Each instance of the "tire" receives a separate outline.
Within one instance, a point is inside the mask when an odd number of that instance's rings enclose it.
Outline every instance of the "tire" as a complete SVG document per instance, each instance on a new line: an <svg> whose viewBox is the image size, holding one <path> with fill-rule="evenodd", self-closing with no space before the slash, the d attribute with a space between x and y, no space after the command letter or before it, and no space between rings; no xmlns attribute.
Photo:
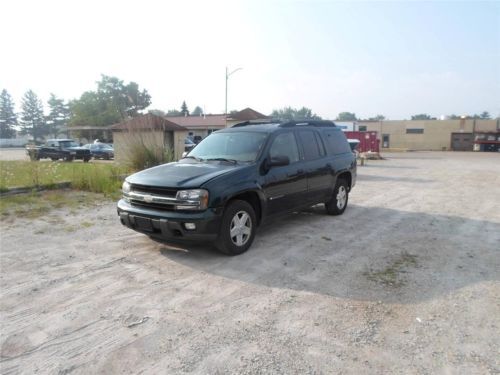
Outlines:
<svg viewBox="0 0 500 375"><path fill-rule="evenodd" d="M84 158L83 161L84 163L88 163L90 159L91 158Z"/></svg>
<svg viewBox="0 0 500 375"><path fill-rule="evenodd" d="M63 159L68 162L72 162L73 161L73 157L71 156L67 156Z"/></svg>
<svg viewBox="0 0 500 375"><path fill-rule="evenodd" d="M53 157L50 159L53 161L57 161L60 159Z"/></svg>
<svg viewBox="0 0 500 375"><path fill-rule="evenodd" d="M219 235L215 243L215 245L219 251L229 255L238 255L248 250L254 240L257 222L255 213L253 207L245 201L239 200L232 200L225 209L224 212L220 229ZM231 234L231 229L233 229L235 234L232 238ZM239 228L234 225L241 225Z"/></svg>
<svg viewBox="0 0 500 375"><path fill-rule="evenodd" d="M347 181L341 178L337 180L332 197L329 201L325 203L326 210L329 215L341 215L345 210L347 206L348 202L348 195L349 193Z"/></svg>

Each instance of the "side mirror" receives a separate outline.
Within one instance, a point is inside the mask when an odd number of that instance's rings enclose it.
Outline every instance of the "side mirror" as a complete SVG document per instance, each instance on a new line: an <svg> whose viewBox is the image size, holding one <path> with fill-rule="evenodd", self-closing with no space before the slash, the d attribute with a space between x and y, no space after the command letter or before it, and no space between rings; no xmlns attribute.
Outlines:
<svg viewBox="0 0 500 375"><path fill-rule="evenodd" d="M184 151L181 156L181 158L185 158L188 154L188 152Z"/></svg>
<svg viewBox="0 0 500 375"><path fill-rule="evenodd" d="M268 168L280 166L285 166L290 164L290 161L288 156L282 155L278 155L274 157L269 159L267 163L267 166Z"/></svg>

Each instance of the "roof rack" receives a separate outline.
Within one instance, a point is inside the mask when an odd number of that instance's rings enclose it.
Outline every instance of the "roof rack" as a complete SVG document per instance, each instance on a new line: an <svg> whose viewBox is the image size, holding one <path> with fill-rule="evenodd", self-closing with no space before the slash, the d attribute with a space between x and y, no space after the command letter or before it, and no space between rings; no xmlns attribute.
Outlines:
<svg viewBox="0 0 500 375"><path fill-rule="evenodd" d="M266 121L247 121L235 124L231 127L242 127L252 125L277 124L279 124L279 127L288 127L303 126L326 127L336 127L335 122L328 120L292 120L294 121L286 120L273 119Z"/></svg>
<svg viewBox="0 0 500 375"><path fill-rule="evenodd" d="M290 121L284 122L279 125L281 127L288 127L303 126L324 127L336 127L335 123L333 121L327 120L293 120L295 121Z"/></svg>
<svg viewBox="0 0 500 375"><path fill-rule="evenodd" d="M243 122L233 125L232 127L242 127L250 125L260 125L276 123L280 123L280 121L275 121L271 120L267 121L251 121L252 120Z"/></svg>

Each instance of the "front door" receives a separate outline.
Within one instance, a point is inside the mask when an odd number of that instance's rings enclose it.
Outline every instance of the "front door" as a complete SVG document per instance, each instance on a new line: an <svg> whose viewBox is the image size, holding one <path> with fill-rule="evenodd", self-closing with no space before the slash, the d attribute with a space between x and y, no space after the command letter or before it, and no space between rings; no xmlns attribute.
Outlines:
<svg viewBox="0 0 500 375"><path fill-rule="evenodd" d="M473 137L472 133L452 133L451 136L451 149L454 151L472 151L473 149Z"/></svg>
<svg viewBox="0 0 500 375"><path fill-rule="evenodd" d="M307 188L307 181L303 166L299 156L298 146L293 132L289 131L277 135L272 142L269 152L268 159L278 156L287 156L290 161L290 165L273 167L266 173L263 189L267 199L267 215L272 215L291 210L303 203L301 196L305 195Z"/></svg>

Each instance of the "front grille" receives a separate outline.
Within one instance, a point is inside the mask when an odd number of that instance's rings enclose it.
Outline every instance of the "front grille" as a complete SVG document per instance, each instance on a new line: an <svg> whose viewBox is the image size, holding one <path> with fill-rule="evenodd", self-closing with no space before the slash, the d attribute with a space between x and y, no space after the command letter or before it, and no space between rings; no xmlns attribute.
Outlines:
<svg viewBox="0 0 500 375"><path fill-rule="evenodd" d="M172 211L175 209L174 205L166 204L153 203L149 203L141 201L133 200L134 199L130 200L130 204L133 206L142 207L160 210L167 211Z"/></svg>
<svg viewBox="0 0 500 375"><path fill-rule="evenodd" d="M175 197L177 193L177 189L168 188L160 187L148 186L136 184L131 184L131 191L135 191L145 193L160 195L160 196Z"/></svg>

